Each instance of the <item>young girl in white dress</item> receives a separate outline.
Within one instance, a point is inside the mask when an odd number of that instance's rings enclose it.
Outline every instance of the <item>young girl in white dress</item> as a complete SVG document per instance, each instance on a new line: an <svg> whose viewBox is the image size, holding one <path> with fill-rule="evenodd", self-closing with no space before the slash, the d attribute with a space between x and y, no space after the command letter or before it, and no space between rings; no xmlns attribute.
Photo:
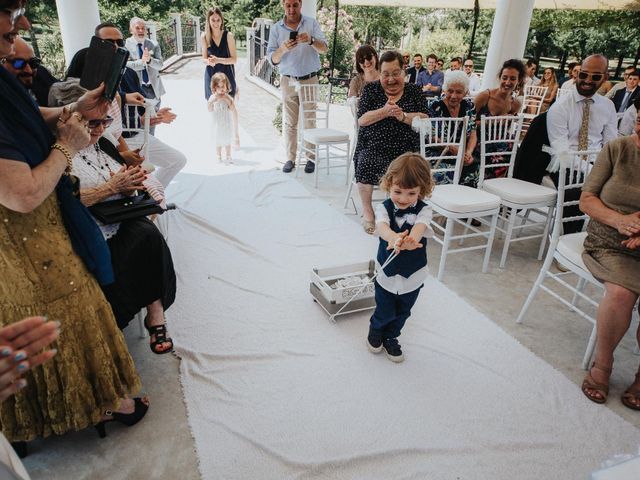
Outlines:
<svg viewBox="0 0 640 480"><path fill-rule="evenodd" d="M231 139L235 137L235 147L239 146L237 111L233 99L229 94L231 87L228 77L223 72L218 72L211 77L211 88L212 94L208 101L208 109L212 114L212 131L216 148L217 160L222 163L222 147L225 147L225 163L233 163L231 155Z"/></svg>

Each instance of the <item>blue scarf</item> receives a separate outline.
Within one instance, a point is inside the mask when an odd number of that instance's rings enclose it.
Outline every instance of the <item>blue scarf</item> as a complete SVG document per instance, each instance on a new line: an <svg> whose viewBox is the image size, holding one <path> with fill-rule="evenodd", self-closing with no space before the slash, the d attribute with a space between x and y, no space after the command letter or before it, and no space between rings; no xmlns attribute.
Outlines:
<svg viewBox="0 0 640 480"><path fill-rule="evenodd" d="M32 169L46 159L55 140L44 120L37 106L19 82L5 69L0 67L0 121L13 138L15 147L20 151ZM56 188L57 197L63 220L74 250L80 257L89 271L93 274L101 285L107 285L114 282L114 276L109 248L92 216L87 209L74 194L72 180L67 176L62 176Z"/></svg>

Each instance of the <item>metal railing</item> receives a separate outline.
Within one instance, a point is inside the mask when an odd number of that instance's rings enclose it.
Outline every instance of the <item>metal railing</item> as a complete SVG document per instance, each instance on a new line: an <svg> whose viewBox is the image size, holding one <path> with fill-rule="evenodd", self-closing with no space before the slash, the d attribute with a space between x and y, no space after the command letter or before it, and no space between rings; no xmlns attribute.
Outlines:
<svg viewBox="0 0 640 480"><path fill-rule="evenodd" d="M200 19L195 16L176 13L172 13L169 20L163 23L147 22L147 31L149 38L157 41L161 48L163 56L166 59L176 56L180 56L191 53L200 53L201 49L200 34Z"/></svg>
<svg viewBox="0 0 640 480"><path fill-rule="evenodd" d="M266 55L270 31L273 21L269 19L255 19L252 27L247 27L246 31L247 45L247 50L250 75L254 76L275 87L278 88L280 83L278 69L269 62Z"/></svg>

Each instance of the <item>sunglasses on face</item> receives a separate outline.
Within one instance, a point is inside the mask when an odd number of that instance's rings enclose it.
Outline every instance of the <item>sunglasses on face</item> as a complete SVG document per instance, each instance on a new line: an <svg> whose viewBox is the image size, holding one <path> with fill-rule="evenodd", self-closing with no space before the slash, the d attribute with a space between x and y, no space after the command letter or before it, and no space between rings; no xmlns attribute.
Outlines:
<svg viewBox="0 0 640 480"><path fill-rule="evenodd" d="M26 8L24 7L19 7L21 8L9 9L2 9L1 11L5 13L9 16L12 25L14 28L19 18L25 14Z"/></svg>
<svg viewBox="0 0 640 480"><path fill-rule="evenodd" d="M473 65L471 64L465 64L464 67L467 68L473 68Z"/></svg>
<svg viewBox="0 0 640 480"><path fill-rule="evenodd" d="M28 65L34 70L38 68L41 63L40 59L36 57L29 58L31 59L18 58L8 59L7 61L14 69L18 70L22 70Z"/></svg>
<svg viewBox="0 0 640 480"><path fill-rule="evenodd" d="M590 77L592 81L597 82L601 80L604 76L604 74L600 73L592 73L582 71L578 73L578 78L582 80L585 80Z"/></svg>
<svg viewBox="0 0 640 480"><path fill-rule="evenodd" d="M125 43L123 39L104 39L104 40L112 43L119 47L124 47Z"/></svg>
<svg viewBox="0 0 640 480"><path fill-rule="evenodd" d="M372 61L373 57L373 55L371 54L367 54L369 55L366 55L361 58L359 63L364 63L366 61Z"/></svg>
<svg viewBox="0 0 640 480"><path fill-rule="evenodd" d="M108 128L113 122L113 118L108 116L106 118L102 119L89 120L87 124L88 128L92 130L98 128L101 124L104 128Z"/></svg>

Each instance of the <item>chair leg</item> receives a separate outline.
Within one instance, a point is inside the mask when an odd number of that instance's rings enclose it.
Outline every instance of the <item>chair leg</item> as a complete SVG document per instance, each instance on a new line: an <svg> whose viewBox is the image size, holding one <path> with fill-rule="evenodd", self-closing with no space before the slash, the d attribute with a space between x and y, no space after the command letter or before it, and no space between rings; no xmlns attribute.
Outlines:
<svg viewBox="0 0 640 480"><path fill-rule="evenodd" d="M553 259L553 254L551 250L549 250L546 257L542 267L536 280L521 310L516 320L516 323L522 323L525 315L531 303L535 297L552 263Z"/></svg>
<svg viewBox="0 0 640 480"><path fill-rule="evenodd" d="M487 272L492 249L492 245L494 240L497 223L498 217L498 211L492 216L490 229L486 247L485 249L485 253L482 270L482 274Z"/></svg>
<svg viewBox="0 0 640 480"><path fill-rule="evenodd" d="M350 178L352 160L352 156L349 154L351 147L351 145L350 140L347 140L346 147L346 156L347 154L346 161L346 168L345 185L348 185Z"/></svg>
<svg viewBox="0 0 640 480"><path fill-rule="evenodd" d="M553 211L553 207L549 207L543 233L537 259L540 260L542 259L547 240L548 235L550 230Z"/></svg>
<svg viewBox="0 0 640 480"><path fill-rule="evenodd" d="M326 174L329 175L330 173L330 146L328 143L325 147L326 159Z"/></svg>
<svg viewBox="0 0 640 480"><path fill-rule="evenodd" d="M517 208L510 208L510 214L508 222L508 226L504 243L500 264L500 268L504 268L505 265L509 247L513 232L515 221L517 217Z"/></svg>
<svg viewBox="0 0 640 480"><path fill-rule="evenodd" d="M316 162L314 173L314 186L317 190L318 186L318 176L319 164L318 166L320 149L318 144L316 144L315 147L315 164ZM327 158L327 164L328 162L328 156ZM308 158L307 161L309 161Z"/></svg>
<svg viewBox="0 0 640 480"><path fill-rule="evenodd" d="M344 202L343 209L346 209L348 205L349 200L352 198L352 193L354 182L355 181L351 181L348 185L348 187ZM354 203L354 207L355 209L355 205ZM357 209L356 212L357 214Z"/></svg>
<svg viewBox="0 0 640 480"><path fill-rule="evenodd" d="M579 277L578 282L576 286L576 289L572 298L571 303L572 306L577 307L578 301L580 300L580 296L578 292L582 293L583 292L586 285L586 281L583 277ZM576 309L571 307L571 311L576 311Z"/></svg>
<svg viewBox="0 0 640 480"><path fill-rule="evenodd" d="M143 313L144 309L141 309L136 315L135 317L138 323L139 331L139 338L144 339L147 335L147 331L144 325L144 315Z"/></svg>
<svg viewBox="0 0 640 480"><path fill-rule="evenodd" d="M584 357L583 356L582 369L587 370L594 352L596 340L596 332L597 330L596 325L594 325L587 344Z"/></svg>
<svg viewBox="0 0 640 480"><path fill-rule="evenodd" d="M451 242L450 238L452 233L454 221L447 217L445 227L445 231L443 239L442 249L440 263L437 277L439 281L441 280L444 272L446 260L450 243Z"/></svg>
<svg viewBox="0 0 640 480"><path fill-rule="evenodd" d="M465 222L465 226L463 230L463 232L459 241L459 245L463 245L464 241L464 236L466 235L473 220L473 218L472 217L468 217L467 221Z"/></svg>

